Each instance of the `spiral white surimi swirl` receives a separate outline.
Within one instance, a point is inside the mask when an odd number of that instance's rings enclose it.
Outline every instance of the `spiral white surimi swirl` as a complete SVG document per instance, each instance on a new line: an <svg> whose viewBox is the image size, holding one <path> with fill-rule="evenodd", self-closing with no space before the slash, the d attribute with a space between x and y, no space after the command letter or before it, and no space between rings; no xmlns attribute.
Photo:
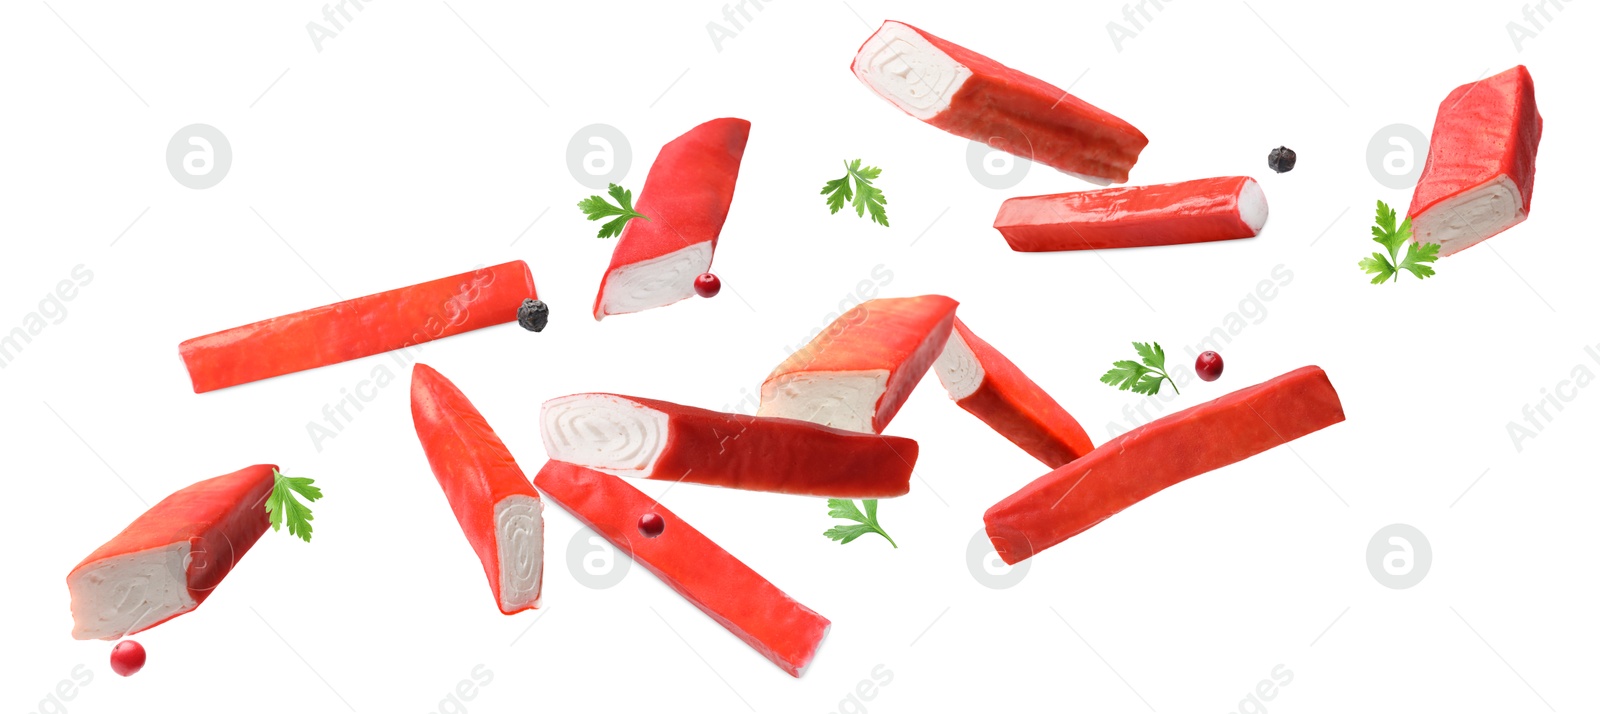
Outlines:
<svg viewBox="0 0 1600 714"><path fill-rule="evenodd" d="M541 410L541 434L548 457L623 476L649 476L668 439L668 419L665 413L616 396L596 394L578 394L546 401Z"/></svg>
<svg viewBox="0 0 1600 714"><path fill-rule="evenodd" d="M952 330L946 346L935 362L933 369L952 399L959 401L971 395L981 386L985 376L985 371L973 352L957 330Z"/></svg>
<svg viewBox="0 0 1600 714"><path fill-rule="evenodd" d="M517 495L507 497L496 504L494 515L500 571L500 598L502 611L511 611L538 605L541 593L543 558L543 535L542 502L530 496Z"/></svg>
<svg viewBox="0 0 1600 714"><path fill-rule="evenodd" d="M167 546L105 559L75 574L68 584L71 592L71 608L75 624L73 637L77 639L118 639L138 627L147 626L197 607L187 587L187 567L190 554L190 542L182 541Z"/></svg>
<svg viewBox="0 0 1600 714"><path fill-rule="evenodd" d="M695 278L710 269L713 255L712 242L702 241L659 257L620 267L608 274L596 319L613 314L631 313L663 306L691 297L695 294L693 286Z"/></svg>
<svg viewBox="0 0 1600 714"><path fill-rule="evenodd" d="M912 116L925 121L935 117L950 107L953 96L972 75L972 71L932 45L915 30L903 24L891 21L884 24L860 49L854 63L854 71L860 80L876 93Z"/></svg>

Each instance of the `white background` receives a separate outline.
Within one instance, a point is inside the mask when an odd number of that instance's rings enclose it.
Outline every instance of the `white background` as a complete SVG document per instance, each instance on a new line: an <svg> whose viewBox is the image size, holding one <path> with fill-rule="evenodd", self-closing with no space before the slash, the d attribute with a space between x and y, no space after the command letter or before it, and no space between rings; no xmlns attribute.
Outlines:
<svg viewBox="0 0 1600 714"><path fill-rule="evenodd" d="M16 327L80 263L94 278L0 375L6 470L4 708L32 712L81 663L94 677L59 711L432 712L480 663L494 674L465 711L842 711L1019 710L1233 712L1277 664L1295 674L1270 702L1243 702L1243 711L1578 711L1596 708L1593 430L1600 425L1600 390L1580 390L1520 452L1506 428L1579 366L1600 373L1583 347L1598 343L1593 216L1593 5L1571 2L1517 51L1505 24L1523 20L1521 2L1209 2L1170 2L1117 50L1105 26L1124 17L1121 2L771 2L717 51L705 26L723 18L718 2L522 3L373 1L318 51L305 26L323 18L319 2L169 4L8 2L0 28L0 97L5 97L0 332ZM1011 357L1102 440L1135 399L1096 382L1133 340L1157 340L1186 369L1190 345L1234 319L1222 381L1192 384L1162 408L1187 407L1309 363L1328 370L1349 421L1171 489L1036 557L1018 586L989 590L969 570L966 550L986 508L1046 470L951 403L930 377L888 430L922 443L914 490L879 511L899 550L871 536L843 547L820 536L831 523L822 500L682 486L663 502L835 626L805 678L788 677L637 567L612 589L587 589L565 564L576 521L550 505L544 610L501 616L428 468L410 423L405 370L319 451L305 426L390 359L382 356L196 396L175 353L183 338L511 259L527 260L554 317L541 335L505 325L425 345L420 355L468 393L531 473L544 461L535 419L541 400L596 389L731 409L880 264L894 276L878 295L951 294L969 326ZM987 189L968 172L966 142L905 117L860 85L847 69L857 47L884 18L907 21L1062 86L1135 124L1152 139L1131 177L1135 184L1244 173L1262 180L1273 213L1258 240L1096 253L1013 254L989 225L1002 199L1088 187L1037 165L1015 189ZM1438 103L1453 87L1521 63L1531 68L1546 123L1531 220L1439 265L1436 279L1370 287L1359 270L1374 201L1409 202L1368 172L1367 141L1394 122L1429 130ZM65 573L153 502L190 482L267 461L324 486L311 545L270 532L201 609L136 637L150 652L147 670L125 680L108 671L108 642L71 640ZM579 127L604 122L627 135L635 158L623 183L638 189L658 146L699 122L733 114L755 125L716 263L723 295L596 323L587 314L611 248L572 205L590 192L569 174L564 148ZM1391 591L1367 572L1367 541L1391 522L1417 526L1432 544L1433 568L1417 587ZM225 133L235 157L216 187L189 190L168 175L164 150L177 129L198 121ZM892 229L826 210L817 190L851 157L882 167ZM1267 150L1282 143L1299 151L1299 167L1280 177L1264 168ZM1268 302L1248 298L1278 265L1293 276ZM893 677L868 700L848 698L880 663Z"/></svg>

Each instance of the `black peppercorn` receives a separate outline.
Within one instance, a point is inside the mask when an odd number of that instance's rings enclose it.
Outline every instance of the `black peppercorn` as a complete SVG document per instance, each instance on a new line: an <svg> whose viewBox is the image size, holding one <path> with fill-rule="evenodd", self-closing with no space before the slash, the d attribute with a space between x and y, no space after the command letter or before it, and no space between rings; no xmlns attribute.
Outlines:
<svg viewBox="0 0 1600 714"><path fill-rule="evenodd" d="M540 332L546 327L549 317L549 307L542 301L530 298L524 300L517 313L518 324L529 331Z"/></svg>
<svg viewBox="0 0 1600 714"><path fill-rule="evenodd" d="M1288 172L1294 168L1296 161L1296 153L1289 148L1280 146L1274 149L1269 153L1268 162L1269 168L1278 173Z"/></svg>

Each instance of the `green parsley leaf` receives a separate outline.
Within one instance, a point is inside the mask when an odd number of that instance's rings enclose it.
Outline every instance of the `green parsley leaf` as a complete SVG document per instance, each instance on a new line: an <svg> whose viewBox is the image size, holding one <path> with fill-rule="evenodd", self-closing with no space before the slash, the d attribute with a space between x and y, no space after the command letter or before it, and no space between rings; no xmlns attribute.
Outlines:
<svg viewBox="0 0 1600 714"><path fill-rule="evenodd" d="M843 499L828 499L829 517L857 521L861 525L838 525L824 532L825 536L842 544L846 544L868 533L876 533L883 537L897 549L897 545L880 526L877 519L877 499L865 499L861 502L865 512L857 508L853 500Z"/></svg>
<svg viewBox="0 0 1600 714"><path fill-rule="evenodd" d="M1136 343L1132 345L1142 361L1125 360L1114 361L1113 368L1099 378L1104 383L1124 391L1132 391L1139 394L1156 395L1159 391L1163 381L1172 385L1175 394L1181 394L1176 385L1164 370L1165 353L1158 343Z"/></svg>
<svg viewBox="0 0 1600 714"><path fill-rule="evenodd" d="M1387 251L1387 256L1381 252L1374 252L1372 256L1361 259L1357 265L1365 272L1374 275L1371 284L1381 284L1392 279L1397 282L1400 269L1408 271L1420 279L1430 277L1435 274L1434 268L1428 265L1436 260L1439 248L1438 244L1413 241L1411 221L1409 216L1397 225L1397 212L1382 201L1378 201L1374 225L1371 229L1373 239ZM1409 243L1404 260L1399 257L1400 247Z"/></svg>
<svg viewBox="0 0 1600 714"><path fill-rule="evenodd" d="M275 532L286 522L290 535L298 537L307 542L311 541L312 527L310 522L313 518L310 508L296 499L296 493L311 503L323 497L321 489L313 485L313 479L300 477L289 477L274 469L274 482L272 491L265 504L271 526Z"/></svg>
<svg viewBox="0 0 1600 714"><path fill-rule="evenodd" d="M1398 267L1412 272L1419 279L1430 277L1435 274L1434 267L1425 264L1436 260L1441 245L1432 243L1418 243L1412 242L1408 248L1404 259Z"/></svg>
<svg viewBox="0 0 1600 714"><path fill-rule="evenodd" d="M828 181L820 193L828 197L826 201L831 213L837 213L847 201L854 207L858 217L870 214L871 220L884 226L889 226L885 208L886 199L881 189L875 187L870 183L880 176L882 169L877 167L863 167L861 158L845 163L846 175L842 178Z"/></svg>
<svg viewBox="0 0 1600 714"><path fill-rule="evenodd" d="M615 216L615 218L602 226L597 235L600 239L619 236L625 225L634 218L649 220L646 216L635 211L632 204L632 192L614 183L609 185L608 193L618 204L613 205L600 195L593 195L578 202L578 206L585 214L588 220L593 221Z"/></svg>

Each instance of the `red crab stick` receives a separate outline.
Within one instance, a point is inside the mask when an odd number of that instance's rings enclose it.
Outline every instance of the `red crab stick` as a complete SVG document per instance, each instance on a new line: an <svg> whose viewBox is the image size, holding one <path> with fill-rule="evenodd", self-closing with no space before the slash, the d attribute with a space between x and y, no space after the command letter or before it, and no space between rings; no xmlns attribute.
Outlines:
<svg viewBox="0 0 1600 714"><path fill-rule="evenodd" d="M911 116L953 134L970 139L1102 185L1124 182L1148 139L1132 125L1052 85L904 23L887 21L861 46L851 66L855 74L870 89Z"/></svg>
<svg viewBox="0 0 1600 714"><path fill-rule="evenodd" d="M1452 255L1526 220L1531 206L1537 149L1542 135L1542 119L1536 107L1533 82L1525 66L1518 66L1497 75L1458 87L1440 104L1423 172L1416 186L1409 210L1415 241L1439 243L1441 255Z"/></svg>
<svg viewBox="0 0 1600 714"><path fill-rule="evenodd" d="M1000 352L974 334L958 317L947 343L933 369L953 400L1010 441L1051 468L1057 468L1090 452L1094 447L1088 435L1072 416Z"/></svg>
<svg viewBox="0 0 1600 714"><path fill-rule="evenodd" d="M149 628L199 607L270 525L265 503L273 488L275 466L266 463L195 483L168 496L79 563L67 577L74 623L73 637L80 639L115 639Z"/></svg>
<svg viewBox="0 0 1600 714"><path fill-rule="evenodd" d="M649 172L634 209L647 218L630 220L617 240L612 259L598 291L594 307L594 319L664 306L695 295L694 279L709 270L717 241L730 207L750 127L748 120L722 117L700 125L663 146Z"/></svg>
<svg viewBox="0 0 1600 714"><path fill-rule="evenodd" d="M1267 201L1258 183L1251 178L1238 176L1203 179L1171 184L1114 188L1090 191L1008 199L1002 205L993 225L1015 251L1028 252L1083 250L1183 244L1255 237L1267 221Z"/></svg>
<svg viewBox="0 0 1600 714"><path fill-rule="evenodd" d="M188 340L180 344L180 353L188 369L196 394L390 351L489 326L514 321L523 299L537 298L531 273L523 261L515 261L262 321Z"/></svg>
<svg viewBox="0 0 1600 714"><path fill-rule="evenodd" d="M986 530L996 551L1005 562L1014 564L1065 540L1171 485L1241 460L1344 420L1339 397L1321 368L1309 366L1157 420L1107 442L1089 454L1045 475L990 508L984 515Z"/></svg>
<svg viewBox="0 0 1600 714"><path fill-rule="evenodd" d="M539 606L542 580L543 540L542 504L538 495L501 440L457 386L429 366L419 363L414 367L411 391L412 412L415 428L432 469L464 534L481 562L498 607L506 615Z"/></svg>
<svg viewBox="0 0 1600 714"><path fill-rule="evenodd" d="M828 631L831 622L789 596L650 497L615 476L573 464L551 460L537 474L535 482L545 495L634 559L702 611L793 677L803 675ZM658 516L662 527L654 538L644 535L637 524L646 513Z"/></svg>
<svg viewBox="0 0 1600 714"><path fill-rule="evenodd" d="M614 394L574 394L545 402L541 410L541 434L549 457L627 476L687 482L748 490L842 498L877 498L903 495L909 491L909 481L918 450L915 440L853 433L796 420L757 417L712 411L655 400Z"/></svg>
<svg viewBox="0 0 1600 714"><path fill-rule="evenodd" d="M945 296L929 295L911 298L886 298L870 300L844 313L802 348L779 365L763 383L758 415L810 421L852 431L881 433L946 345L958 302Z"/></svg>

